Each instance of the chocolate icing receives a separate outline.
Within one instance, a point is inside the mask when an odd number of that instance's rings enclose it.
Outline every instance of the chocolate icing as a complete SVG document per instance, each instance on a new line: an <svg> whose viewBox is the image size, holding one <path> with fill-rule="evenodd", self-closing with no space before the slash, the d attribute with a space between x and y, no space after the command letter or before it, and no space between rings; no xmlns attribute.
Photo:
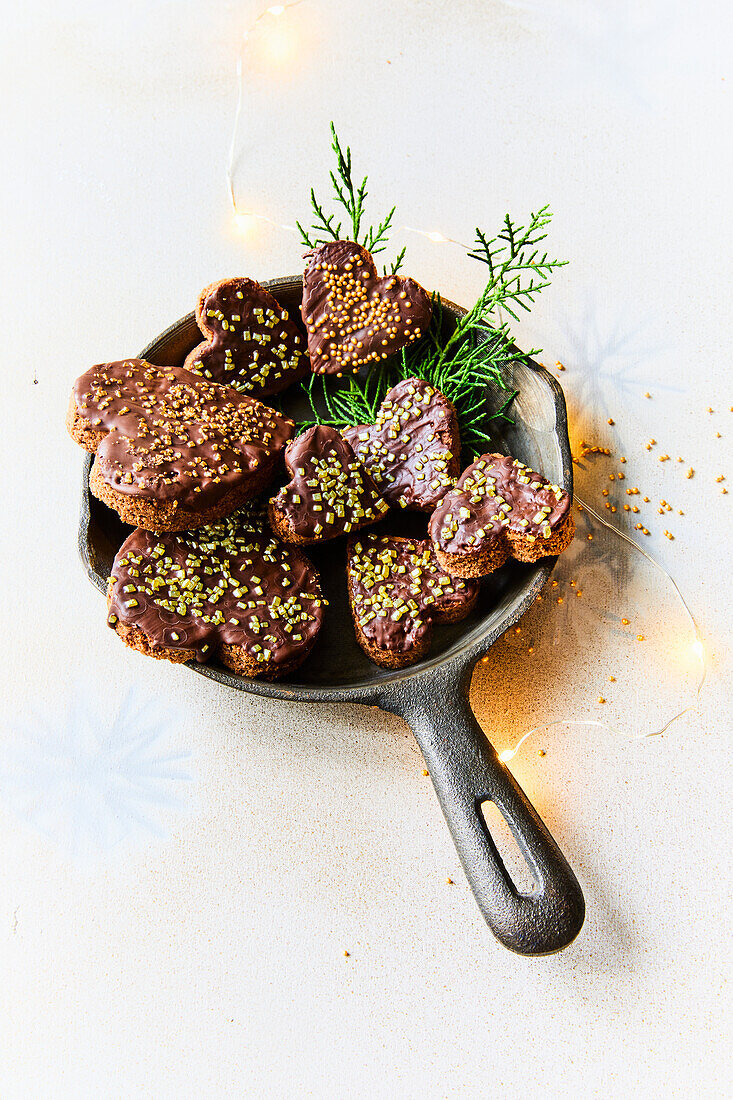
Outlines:
<svg viewBox="0 0 733 1100"><path fill-rule="evenodd" d="M240 392L261 396L280 392L308 371L308 360L302 334L287 312L268 291L250 278L229 278L213 284L202 293L197 310L197 321L206 339L189 354L184 365L186 369L216 382L231 385Z"/></svg>
<svg viewBox="0 0 733 1100"><path fill-rule="evenodd" d="M285 461L292 478L271 501L272 509L286 518L288 525L296 535L316 542L333 538L380 519L388 509L371 477L355 456L351 447L334 428L317 424L290 443L285 452Z"/></svg>
<svg viewBox="0 0 733 1100"><path fill-rule="evenodd" d="M318 574L301 551L286 547L267 533L255 508L239 511L221 522L204 526L194 531L157 535L138 528L126 539L113 561L107 623L114 628L118 622L141 629L153 646L195 651L197 661L206 662L222 643L243 647L256 661L283 665L313 643L324 616Z"/></svg>
<svg viewBox="0 0 733 1100"><path fill-rule="evenodd" d="M301 313L308 332L308 347L312 370L317 373L357 372L361 366L381 360L428 332L433 305L426 291L412 279L392 275L379 278L373 258L366 249L352 241L334 241L324 244L307 254L308 264L304 275Z"/></svg>
<svg viewBox="0 0 733 1100"><path fill-rule="evenodd" d="M432 511L448 490L454 486L459 470L460 439L453 405L437 390L423 379L410 378L400 382L387 393L380 407L374 424L345 428L342 433L373 478L383 496L390 505Z"/></svg>
<svg viewBox="0 0 733 1100"><path fill-rule="evenodd" d="M498 540L505 529L531 542L550 538L553 530L565 520L570 508L570 498L567 492L511 457L497 454L487 454L480 457L462 473L454 490L448 492L429 520L429 534L436 547L446 553L476 553L488 548Z"/></svg>
<svg viewBox="0 0 733 1100"><path fill-rule="evenodd" d="M294 423L268 407L229 388L208 381L181 368L155 366L143 360L134 359L95 366L76 381L74 395L78 411L96 429L108 432L97 448L97 465L105 481L118 492L165 502L176 500L190 510L203 511L231 490L262 474L263 466L274 465L278 455L293 434Z"/></svg>
<svg viewBox="0 0 733 1100"><path fill-rule="evenodd" d="M477 593L480 581L452 579L439 564L430 541L377 535L372 532L350 539L348 550L348 584L354 614L367 641L379 648L404 653L420 643L431 628L432 622L470 605Z"/></svg>

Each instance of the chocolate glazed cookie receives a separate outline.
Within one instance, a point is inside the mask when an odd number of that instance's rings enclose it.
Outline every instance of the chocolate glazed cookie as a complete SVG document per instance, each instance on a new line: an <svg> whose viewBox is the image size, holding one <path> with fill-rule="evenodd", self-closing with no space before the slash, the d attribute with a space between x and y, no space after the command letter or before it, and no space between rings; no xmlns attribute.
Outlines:
<svg viewBox="0 0 733 1100"><path fill-rule="evenodd" d="M302 434L286 448L285 461L292 478L269 503L269 516L273 530L285 541L301 544L315 543L332 539L378 521L390 508L380 494L370 475L356 457L351 447L334 428L318 424Z"/></svg>
<svg viewBox="0 0 733 1100"><path fill-rule="evenodd" d="M357 640L371 660L385 668L402 668L422 658L430 648L434 624L459 621L470 613L479 594L479 582L459 580L450 577L439 563L429 540L410 539L393 536L381 536L370 532L350 538L347 551L348 591Z"/></svg>
<svg viewBox="0 0 733 1100"><path fill-rule="evenodd" d="M196 660L202 663L217 655L224 664L244 676L274 679L288 674L300 665L312 648L322 622L324 605L317 572L302 552L282 545L267 532L257 512L246 510L195 531L159 535L138 529L127 538L114 559L108 592L108 623L128 646L153 657L178 663Z"/></svg>
<svg viewBox="0 0 733 1100"><path fill-rule="evenodd" d="M394 275L379 277L372 255L363 247L353 241L334 241L324 244L307 254L308 262L303 281L302 317L307 329L311 367L314 372L340 375L344 372L357 372L361 367L384 359L427 332L432 314L432 302L426 291L414 280Z"/></svg>
<svg viewBox="0 0 733 1100"><path fill-rule="evenodd" d="M271 481L280 455L294 431L294 423L259 402L179 368L157 366L135 359L98 365L77 379L66 418L71 437L96 456L90 475L90 490L131 525L158 531L193 529L229 514L256 495Z"/></svg>
<svg viewBox="0 0 733 1100"><path fill-rule="evenodd" d="M569 493L511 456L485 454L464 471L453 490L447 493L429 521L429 531L438 559L447 572L456 577L481 577L497 569L510 557L523 562L536 562L542 557L559 554L569 546L575 531Z"/></svg>
<svg viewBox="0 0 733 1100"><path fill-rule="evenodd" d="M400 382L387 393L378 411L375 423L345 428L342 433L373 478L383 496L390 505L432 512L447 491L453 487L459 472L460 438L455 408L448 399L425 380L410 378Z"/></svg>
<svg viewBox="0 0 733 1100"><path fill-rule="evenodd" d="M219 280L201 291L196 311L197 322L206 340L191 351L184 362L185 369L214 381L232 386L240 392L259 397L278 393L308 372L309 364L303 336L286 311L268 291L253 279L241 277Z"/></svg>

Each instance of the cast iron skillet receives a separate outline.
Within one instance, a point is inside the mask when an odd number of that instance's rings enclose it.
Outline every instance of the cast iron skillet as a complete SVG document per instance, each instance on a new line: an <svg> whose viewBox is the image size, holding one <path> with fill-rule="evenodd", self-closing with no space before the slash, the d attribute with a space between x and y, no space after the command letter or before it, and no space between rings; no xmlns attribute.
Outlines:
<svg viewBox="0 0 733 1100"><path fill-rule="evenodd" d="M218 664L188 664L192 670L235 689L283 700L345 702L376 705L405 719L415 733L464 868L481 911L494 934L507 947L523 955L543 955L560 950L575 938L584 920L585 904L577 879L530 802L485 737L469 706L468 693L473 665L532 604L555 566L554 557L529 566L511 561L485 582L477 605L468 620L436 629L432 650L426 659L402 671L383 670L371 663L355 642L345 585L343 540L307 550L319 571L330 607L315 649L293 679L271 683L243 678ZM516 366L508 384L519 391L512 410L514 423L496 427L496 449L506 451L572 491L572 472L565 404L560 385L534 362ZM85 461L79 545L89 578L104 593L114 555L129 531L110 510L89 494L88 483L91 455ZM492 800L507 822L533 874L535 886L531 893L519 893L508 873L485 822L480 805ZM201 338L193 312L169 328L141 352L141 357L161 365L178 365ZM299 318L302 282L299 276L264 283L294 318ZM390 513L383 529L405 534L425 534L425 516ZM444 323L451 325L463 310L444 301ZM299 410L292 402L284 410L295 416Z"/></svg>

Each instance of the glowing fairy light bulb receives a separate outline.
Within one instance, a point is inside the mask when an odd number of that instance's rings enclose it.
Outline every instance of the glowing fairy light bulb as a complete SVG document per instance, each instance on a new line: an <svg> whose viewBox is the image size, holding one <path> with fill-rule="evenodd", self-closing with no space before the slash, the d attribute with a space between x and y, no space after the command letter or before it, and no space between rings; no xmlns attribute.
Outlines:
<svg viewBox="0 0 733 1100"><path fill-rule="evenodd" d="M702 662L704 658L704 652L702 643L700 639L696 639L692 644L691 647L693 654Z"/></svg>
<svg viewBox="0 0 733 1100"><path fill-rule="evenodd" d="M523 735L514 748L509 748L504 750L498 755L498 759L503 763L507 763L515 757L523 744L533 733L537 732L539 727L528 731Z"/></svg>
<svg viewBox="0 0 733 1100"><path fill-rule="evenodd" d="M279 27L270 29L265 37L263 35L262 49L268 60L275 65L280 65L287 61L295 53L295 43L292 35L287 32L282 26L278 25Z"/></svg>
<svg viewBox="0 0 733 1100"><path fill-rule="evenodd" d="M248 236L254 227L256 219L254 215L247 213L236 213L233 218L234 225L240 234L244 236Z"/></svg>
<svg viewBox="0 0 733 1100"><path fill-rule="evenodd" d="M442 244L447 243L457 245L469 252L471 246L454 239L446 236L438 231L427 231L408 226L402 226L401 228L409 232L417 234L434 243Z"/></svg>
<svg viewBox="0 0 733 1100"><path fill-rule="evenodd" d="M280 4L271 6L267 9L267 13L274 16L279 16L283 14L285 10L285 5Z"/></svg>

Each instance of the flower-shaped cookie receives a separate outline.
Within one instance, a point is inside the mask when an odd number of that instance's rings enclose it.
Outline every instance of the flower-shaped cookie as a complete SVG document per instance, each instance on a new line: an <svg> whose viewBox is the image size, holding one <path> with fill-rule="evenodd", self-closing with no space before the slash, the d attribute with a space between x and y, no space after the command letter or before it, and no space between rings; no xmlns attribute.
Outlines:
<svg viewBox="0 0 733 1100"><path fill-rule="evenodd" d="M456 579L448 575L437 560L430 541L378 535L371 532L350 538L347 552L348 587L357 640L364 651L375 663L387 668L401 668L422 658L429 651L434 623L456 622L469 614L478 597L479 581Z"/></svg>
<svg viewBox="0 0 733 1100"><path fill-rule="evenodd" d="M318 424L294 440L285 450L285 461L292 478L270 502L269 513L272 529L285 541L300 544L316 543L328 540L378 521L389 508L362 464L357 460L351 447L334 428Z"/></svg>
<svg viewBox="0 0 733 1100"><path fill-rule="evenodd" d="M383 496L391 506L432 511L448 490L453 487L459 472L460 440L455 409L447 398L426 381L415 377L400 382L387 393L378 411L375 423L343 429L343 434L373 478Z"/></svg>
<svg viewBox="0 0 733 1100"><path fill-rule="evenodd" d="M127 538L115 557L108 590L108 622L127 645L150 656L175 662L206 661L215 656L241 675L271 679L285 675L297 667L311 650L323 620L323 604L317 572L302 552L282 545L269 534L255 509L238 512L223 521L186 532L154 534L138 528Z"/></svg>
<svg viewBox="0 0 733 1100"><path fill-rule="evenodd" d="M363 247L353 241L333 241L320 246L308 254L308 262L303 281L302 317L308 331L308 347L312 370L316 373L340 374L359 371L359 367L381 361L427 332L432 314L432 302L426 291L412 279L394 275L379 277L372 255Z"/></svg>
<svg viewBox="0 0 733 1100"><path fill-rule="evenodd" d="M534 562L545 556L558 554L567 548L575 533L570 496L563 488L550 482L518 460L499 454L485 454L464 471L453 490L447 493L429 521L429 531L438 559L447 572L456 577L480 577L497 570L510 556L522 562Z"/></svg>
<svg viewBox="0 0 733 1100"><path fill-rule="evenodd" d="M281 452L294 432L293 422L255 400L179 368L155 366L141 359L97 365L76 381L66 423L73 438L96 456L90 475L90 490L131 525L157 531L192 529L228 515L258 494L271 480Z"/></svg>
<svg viewBox="0 0 733 1100"><path fill-rule="evenodd" d="M309 365L302 334L287 312L268 291L251 278L224 278L201 291L196 311L197 322L206 340L191 351L183 364L186 369L216 382L231 385L240 392L259 397L280 392L308 371Z"/></svg>

